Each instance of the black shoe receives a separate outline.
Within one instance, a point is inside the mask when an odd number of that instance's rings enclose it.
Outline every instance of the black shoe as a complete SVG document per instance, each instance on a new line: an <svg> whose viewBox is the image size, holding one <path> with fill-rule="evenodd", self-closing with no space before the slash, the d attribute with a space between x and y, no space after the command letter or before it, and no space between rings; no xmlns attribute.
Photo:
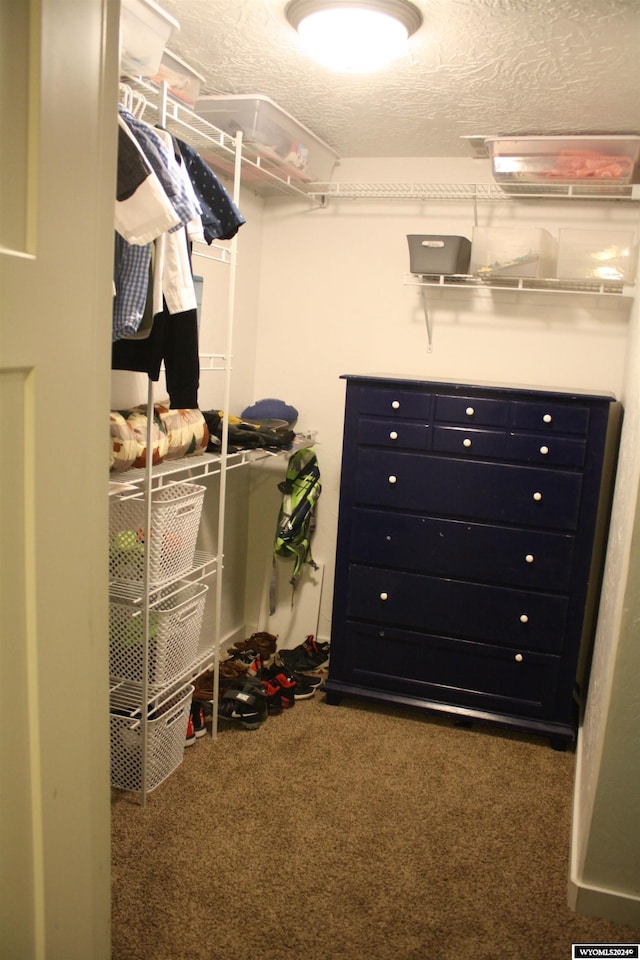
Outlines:
<svg viewBox="0 0 640 960"><path fill-rule="evenodd" d="M295 700L303 700L312 698L315 694L315 686L309 683L307 676L294 672L293 677L295 684L294 696Z"/></svg>
<svg viewBox="0 0 640 960"><path fill-rule="evenodd" d="M297 672L303 672L315 670L327 663L329 658L329 643L317 643L312 634L308 635L303 643L292 649L283 649L278 651L278 655L289 668Z"/></svg>
<svg viewBox="0 0 640 960"><path fill-rule="evenodd" d="M243 728L253 730L258 728L261 722L268 717L265 693L260 681L247 681L228 687L221 694L218 706L218 717L224 719L238 722Z"/></svg>

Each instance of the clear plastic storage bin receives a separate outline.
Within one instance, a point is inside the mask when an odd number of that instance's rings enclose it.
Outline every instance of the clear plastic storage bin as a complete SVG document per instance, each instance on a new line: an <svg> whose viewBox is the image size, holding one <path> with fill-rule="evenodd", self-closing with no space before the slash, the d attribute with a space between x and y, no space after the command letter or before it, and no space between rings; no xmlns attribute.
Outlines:
<svg viewBox="0 0 640 960"><path fill-rule="evenodd" d="M636 255L635 236L632 232L604 230L585 230L561 228L559 232L557 276L562 279L586 279L604 282L615 281L633 282L636 268Z"/></svg>
<svg viewBox="0 0 640 960"><path fill-rule="evenodd" d="M194 687L189 685L176 692L164 705L149 713L147 721L147 742L145 792L149 792L161 784L183 761L188 719ZM110 716L111 786L133 792L143 790L142 773L142 723L138 711L125 709L121 711L112 706Z"/></svg>
<svg viewBox="0 0 640 960"><path fill-rule="evenodd" d="M122 0L120 16L120 75L151 77L158 72L165 46L172 32L180 30L179 22L165 12L154 0Z"/></svg>
<svg viewBox="0 0 640 960"><path fill-rule="evenodd" d="M204 78L178 57L166 49L162 55L158 70L150 79L159 84L163 82L167 83L169 93L176 98L183 101L192 109L198 98L201 86L205 82Z"/></svg>
<svg viewBox="0 0 640 960"><path fill-rule="evenodd" d="M555 240L548 231L541 229L522 229L483 227L473 227L470 272L488 281L493 277L551 278L555 276Z"/></svg>
<svg viewBox="0 0 640 960"><path fill-rule="evenodd" d="M243 143L249 153L260 157L295 179L308 182L329 180L338 157L337 153L307 128L267 97L259 95L208 95L199 98L196 109L199 115L219 129L232 136L241 131L243 135Z"/></svg>
<svg viewBox="0 0 640 960"><path fill-rule="evenodd" d="M471 243L467 238L459 236L413 235L407 235L410 258L410 272L419 275L462 275L467 274L470 262Z"/></svg>
<svg viewBox="0 0 640 960"><path fill-rule="evenodd" d="M129 498L112 497L110 501L110 579L141 582L144 575L145 551L149 548L149 582L152 587L184 576L192 567L205 490L204 486L191 483L179 483L152 491L151 528L149 537L146 528L146 505L143 493Z"/></svg>
<svg viewBox="0 0 640 960"><path fill-rule="evenodd" d="M148 680L150 684L166 684L180 676L196 660L207 589L207 585L182 581L160 590L158 596L153 599L149 613ZM143 654L144 620L139 604L113 597L109 605L110 676L140 682L143 678Z"/></svg>
<svg viewBox="0 0 640 960"><path fill-rule="evenodd" d="M634 175L640 154L640 136L624 136L592 137L588 136L560 137L555 136L541 137L532 136L516 138L487 138L485 142L491 159L493 175L496 181L503 186L522 184L627 184L634 181Z"/></svg>

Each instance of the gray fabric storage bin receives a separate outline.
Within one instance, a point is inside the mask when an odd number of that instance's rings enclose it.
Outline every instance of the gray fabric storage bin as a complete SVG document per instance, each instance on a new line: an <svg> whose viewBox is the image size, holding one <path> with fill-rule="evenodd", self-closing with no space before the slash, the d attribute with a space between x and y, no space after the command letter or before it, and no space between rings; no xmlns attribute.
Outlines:
<svg viewBox="0 0 640 960"><path fill-rule="evenodd" d="M410 258L410 272L414 274L431 275L444 275L467 274L469 269L471 249L471 242L467 238L459 236L407 235Z"/></svg>

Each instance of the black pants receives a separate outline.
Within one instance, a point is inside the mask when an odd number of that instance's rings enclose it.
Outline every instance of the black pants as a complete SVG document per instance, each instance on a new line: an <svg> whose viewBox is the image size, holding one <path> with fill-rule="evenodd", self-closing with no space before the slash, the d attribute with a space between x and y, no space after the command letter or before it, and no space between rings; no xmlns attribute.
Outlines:
<svg viewBox="0 0 640 960"><path fill-rule="evenodd" d="M196 309L170 315L166 310L155 316L150 336L146 339L134 340L121 339L112 344L112 369L146 372L153 381L159 380L161 365L164 359L166 381L171 408L198 409L199 364L197 314Z"/></svg>

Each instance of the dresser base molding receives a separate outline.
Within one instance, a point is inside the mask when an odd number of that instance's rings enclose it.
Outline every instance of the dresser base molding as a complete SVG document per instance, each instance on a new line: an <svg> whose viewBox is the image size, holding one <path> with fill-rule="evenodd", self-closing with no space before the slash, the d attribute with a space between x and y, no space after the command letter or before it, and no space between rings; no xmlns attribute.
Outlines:
<svg viewBox="0 0 640 960"><path fill-rule="evenodd" d="M564 751L567 745L575 743L576 737L576 725L572 723L565 724L552 721L536 720L463 706L459 706L387 691L368 688L364 690L357 686L335 680L327 679L322 689L328 705L339 706L344 698L377 703L448 717L455 723L469 725L475 722L499 727L522 733L549 738L552 748Z"/></svg>

